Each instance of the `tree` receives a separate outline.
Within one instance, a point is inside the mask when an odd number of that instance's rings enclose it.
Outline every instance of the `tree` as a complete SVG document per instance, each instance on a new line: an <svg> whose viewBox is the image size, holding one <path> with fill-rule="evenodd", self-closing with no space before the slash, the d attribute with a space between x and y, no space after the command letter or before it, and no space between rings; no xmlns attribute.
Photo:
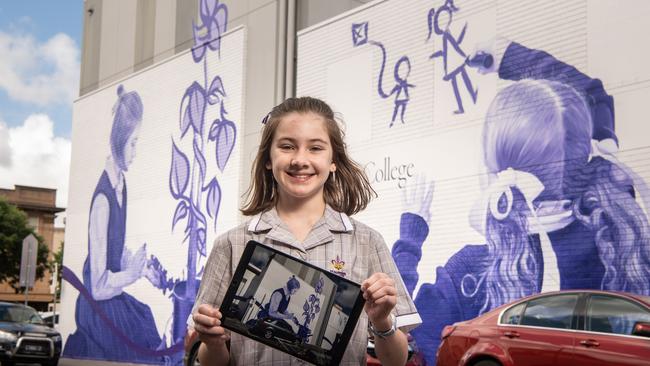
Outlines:
<svg viewBox="0 0 650 366"><path fill-rule="evenodd" d="M55 262L58 268L56 283L57 283L56 290L56 295L55 299L60 299L60 295L62 275L63 255L64 247L64 243L65 242L61 241L61 245L58 251L54 252L52 260L49 263L49 269L53 277L55 268Z"/></svg>
<svg viewBox="0 0 650 366"><path fill-rule="evenodd" d="M48 260L49 250L42 237L36 234L33 228L29 227L26 214L13 205L8 203L0 198L0 282L7 281L14 289L18 293L23 292L25 289L20 287L20 269L23 239L30 234L34 235L38 242L38 249L35 281L43 278L46 269L48 269Z"/></svg>

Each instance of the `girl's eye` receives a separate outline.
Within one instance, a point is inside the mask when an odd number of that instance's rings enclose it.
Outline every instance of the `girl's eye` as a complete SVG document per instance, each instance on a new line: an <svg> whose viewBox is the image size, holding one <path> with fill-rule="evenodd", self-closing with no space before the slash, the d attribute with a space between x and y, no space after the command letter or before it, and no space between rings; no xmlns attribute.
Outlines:
<svg viewBox="0 0 650 366"><path fill-rule="evenodd" d="M321 146L314 146L310 148L310 150L315 151L321 151L325 149Z"/></svg>
<svg viewBox="0 0 650 366"><path fill-rule="evenodd" d="M294 147L291 145L287 144L283 144L279 146L279 148L285 150L291 149Z"/></svg>

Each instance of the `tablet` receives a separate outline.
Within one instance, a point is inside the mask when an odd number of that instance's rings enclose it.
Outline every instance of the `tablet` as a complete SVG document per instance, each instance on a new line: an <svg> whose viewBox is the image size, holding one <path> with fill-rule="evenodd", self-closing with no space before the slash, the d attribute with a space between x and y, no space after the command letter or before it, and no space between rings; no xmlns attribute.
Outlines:
<svg viewBox="0 0 650 366"><path fill-rule="evenodd" d="M223 327L282 351L316 365L335 365L339 364L362 311L364 302L359 284L255 241L249 241L247 244L220 309Z"/></svg>

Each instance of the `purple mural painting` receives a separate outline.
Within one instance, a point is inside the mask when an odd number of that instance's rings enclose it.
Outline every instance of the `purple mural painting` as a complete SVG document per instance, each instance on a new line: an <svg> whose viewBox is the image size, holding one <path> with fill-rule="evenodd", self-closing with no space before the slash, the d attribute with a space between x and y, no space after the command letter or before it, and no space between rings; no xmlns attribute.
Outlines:
<svg viewBox="0 0 650 366"><path fill-rule="evenodd" d="M600 80L591 78L543 51L530 49L512 41L507 47L496 69L500 78L514 82L498 92L485 116L483 136L483 158L488 174L488 186L469 217L474 226L485 238L485 243L465 245L437 270L435 283L422 283L414 301L424 323L412 332L429 365L435 364L441 331L445 325L471 318L518 298L539 292L562 289L597 289L625 291L650 296L650 235L648 218L637 202L641 182L614 156L618 142L614 126L614 100L605 90ZM403 212L400 223L400 239L393 245L392 253L411 296L419 280L417 268L430 227L430 198L420 198L421 206ZM433 186L420 184L418 197L432 197ZM607 145L610 149L598 149L598 145ZM480 68L492 66L478 63Z"/></svg>
<svg viewBox="0 0 650 366"><path fill-rule="evenodd" d="M113 122L110 137L111 155L106 159L106 164L92 197L88 225L88 255L84 263L82 275L83 282L67 267L63 267L63 278L80 292L77 299L75 316L77 328L66 340L63 357L166 364L171 364L182 349L182 342L166 349L166 340L159 335L150 307L124 291L125 288L144 276L153 286L160 287L161 279L152 262L147 260L146 244L142 244L134 254L125 248L127 204L127 188L125 174L136 156L136 149L143 112L143 104L137 91L126 92L121 84L117 89L118 99L113 109Z"/></svg>
<svg viewBox="0 0 650 366"><path fill-rule="evenodd" d="M407 79L411 72L411 64L410 59L406 56L400 57L394 66L393 74L395 83L390 92L386 93L383 87L384 72L386 65L387 53L383 44L379 42L368 39L368 31L369 23L366 22L352 24L351 30L352 34L353 47L357 47L368 44L378 47L381 51L382 55L381 67L378 75L377 88L378 95L382 98L386 99L394 95L394 109L389 127L392 127L399 113L400 122L404 123L404 117L407 105L410 99L409 94L409 88L415 88L414 84L408 83Z"/></svg>
<svg viewBox="0 0 650 366"><path fill-rule="evenodd" d="M174 305L173 339L181 342L186 332L186 321L191 312L198 288L202 268L197 268L199 257L205 257L207 230L216 231L222 192L217 176L207 177L207 161L214 161L220 171L224 171L235 145L236 139L236 124L228 119L225 101L227 94L221 75L210 75L208 64L208 53L216 51L219 59L221 55L221 39L227 28L228 14L227 6L216 0L200 0L200 23L193 26L195 43L192 49L193 62L202 64L204 77L201 83L195 80L188 86L180 102L179 119L180 140L187 139L191 140L191 149L185 153L180 142L171 141L171 165L169 175L169 189L172 196L178 203L171 219L171 231L182 229L185 237L183 242L188 247L186 279L167 278L164 274L161 288L172 290ZM210 108L218 108L219 117L212 121L206 120L206 114ZM209 156L208 149L214 149L214 155Z"/></svg>
<svg viewBox="0 0 650 366"><path fill-rule="evenodd" d="M441 49L431 54L430 59L435 60L437 57L442 59L444 70L443 80L451 83L457 105L457 109L453 113L462 115L465 111L462 98L459 90L458 77L461 78L474 104L478 97L478 90L473 88L471 80L466 69L468 57L461 47L463 41L467 30L467 24L464 25L458 36L454 36L451 32L450 28L453 20L453 14L461 10L455 6L453 0L446 0L443 6L437 9L431 8L428 14L428 32L427 41L431 40L432 32L440 37L442 45Z"/></svg>

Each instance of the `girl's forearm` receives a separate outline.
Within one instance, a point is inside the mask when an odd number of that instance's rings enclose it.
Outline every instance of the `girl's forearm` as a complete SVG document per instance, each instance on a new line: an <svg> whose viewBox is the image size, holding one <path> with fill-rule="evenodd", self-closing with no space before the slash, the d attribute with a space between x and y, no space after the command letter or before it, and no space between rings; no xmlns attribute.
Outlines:
<svg viewBox="0 0 650 366"><path fill-rule="evenodd" d="M204 365L219 366L224 366L230 364L230 358L229 351L225 343L218 344L212 348L208 348L205 343L201 343L198 353L198 359L200 363Z"/></svg>
<svg viewBox="0 0 650 366"><path fill-rule="evenodd" d="M406 335L401 330L397 330L394 334L385 338L377 337L374 338L376 352L381 364L386 366L397 365L402 366L406 363L408 355L408 343Z"/></svg>

